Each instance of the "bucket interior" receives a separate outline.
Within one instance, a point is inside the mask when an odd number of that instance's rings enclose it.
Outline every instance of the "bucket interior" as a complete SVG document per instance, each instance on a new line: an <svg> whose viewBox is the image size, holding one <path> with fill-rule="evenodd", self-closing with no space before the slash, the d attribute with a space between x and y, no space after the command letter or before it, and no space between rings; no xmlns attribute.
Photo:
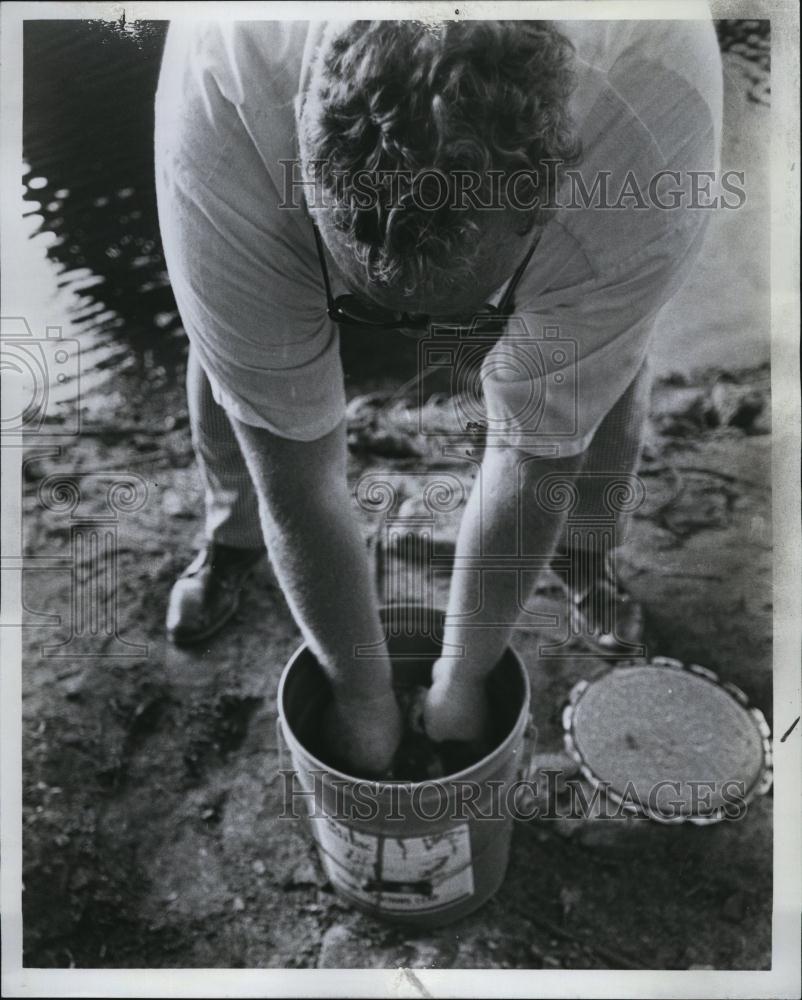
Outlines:
<svg viewBox="0 0 802 1000"><path fill-rule="evenodd" d="M323 713L331 697L331 688L325 673L310 650L304 647L295 658L284 679L281 710L285 722L295 739L311 754L323 763L331 764L321 738ZM490 752L503 742L516 726L526 699L526 686L521 664L513 653L507 649L487 679L487 693L492 730ZM430 686L431 671L441 649L436 630L425 628L415 634L400 630L398 634L391 633L387 641L392 664L394 687L401 700L406 692L417 685ZM443 613L435 613L441 621Z"/></svg>

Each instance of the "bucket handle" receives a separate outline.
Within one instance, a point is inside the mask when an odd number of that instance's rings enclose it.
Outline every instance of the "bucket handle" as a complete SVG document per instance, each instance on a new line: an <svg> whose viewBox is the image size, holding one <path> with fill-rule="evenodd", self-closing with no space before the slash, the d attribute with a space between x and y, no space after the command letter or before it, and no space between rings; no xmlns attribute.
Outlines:
<svg viewBox="0 0 802 1000"><path fill-rule="evenodd" d="M529 712L523 735L521 764L517 775L518 781L527 781L531 779L535 772L535 751L537 742L538 732L531 712Z"/></svg>
<svg viewBox="0 0 802 1000"><path fill-rule="evenodd" d="M277 716L275 721L276 737L276 747L278 754L278 761L279 765L278 772L279 774L286 769L285 767L286 759L285 754L288 749L284 737L281 717Z"/></svg>

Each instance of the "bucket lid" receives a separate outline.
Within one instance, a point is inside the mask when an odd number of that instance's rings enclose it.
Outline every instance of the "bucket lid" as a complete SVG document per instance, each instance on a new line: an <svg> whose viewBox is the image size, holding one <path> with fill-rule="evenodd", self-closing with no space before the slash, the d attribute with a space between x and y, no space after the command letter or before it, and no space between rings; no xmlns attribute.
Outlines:
<svg viewBox="0 0 802 1000"><path fill-rule="evenodd" d="M737 814L752 797L767 792L772 782L770 731L761 712L750 705L744 693L705 668L660 656L645 664L617 666L591 682L583 680L573 687L563 713L564 744L587 780L624 809L663 822L713 823Z"/></svg>

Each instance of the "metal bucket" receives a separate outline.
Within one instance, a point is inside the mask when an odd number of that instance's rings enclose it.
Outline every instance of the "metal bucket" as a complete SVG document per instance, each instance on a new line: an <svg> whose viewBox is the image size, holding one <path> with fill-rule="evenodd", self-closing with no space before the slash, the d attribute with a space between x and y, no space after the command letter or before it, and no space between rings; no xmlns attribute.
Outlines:
<svg viewBox="0 0 802 1000"><path fill-rule="evenodd" d="M515 804L516 782L525 779L533 750L533 731L529 712L530 686L525 666L511 649L507 650L489 679L488 694L500 737L495 749L470 767L441 778L417 782L369 781L335 770L322 761L318 749L321 716L330 695L329 683L311 651L303 644L290 659L279 683L278 706L281 734L291 755L292 769L285 773L285 815L292 815L301 798L324 868L334 888L355 906L380 918L426 927L443 926L477 909L499 889L507 869ZM431 682L431 668L439 652L443 612L413 607L386 609L383 620L400 622L401 628L389 628L388 645L393 665L393 683L397 689Z"/></svg>

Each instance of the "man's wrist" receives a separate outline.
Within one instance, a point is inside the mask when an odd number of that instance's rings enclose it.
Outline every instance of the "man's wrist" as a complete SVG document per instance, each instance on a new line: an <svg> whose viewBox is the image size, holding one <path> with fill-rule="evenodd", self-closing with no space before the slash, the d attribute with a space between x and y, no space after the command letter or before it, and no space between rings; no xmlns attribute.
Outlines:
<svg viewBox="0 0 802 1000"><path fill-rule="evenodd" d="M332 679L333 692L336 700L342 705L357 704L363 706L375 703L377 706L394 698L391 669L388 662L379 664L367 665L357 672L355 671L345 676L340 675Z"/></svg>
<svg viewBox="0 0 802 1000"><path fill-rule="evenodd" d="M441 657L434 665L432 676L433 681L442 682L457 682L467 684L483 684L495 662L463 656L449 657Z"/></svg>

